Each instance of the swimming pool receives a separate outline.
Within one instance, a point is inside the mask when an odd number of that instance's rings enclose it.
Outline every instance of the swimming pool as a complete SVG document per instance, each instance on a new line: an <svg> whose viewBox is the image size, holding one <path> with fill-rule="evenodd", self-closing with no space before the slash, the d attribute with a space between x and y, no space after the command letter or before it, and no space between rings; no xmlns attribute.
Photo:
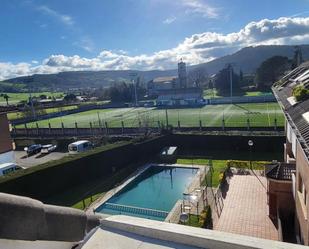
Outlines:
<svg viewBox="0 0 309 249"><path fill-rule="evenodd" d="M122 214L164 221L165 219L177 201L182 198L183 193L192 181L198 170L197 168L190 168L159 166L151 166L124 187L124 188L114 195L94 211L109 214Z"/></svg>

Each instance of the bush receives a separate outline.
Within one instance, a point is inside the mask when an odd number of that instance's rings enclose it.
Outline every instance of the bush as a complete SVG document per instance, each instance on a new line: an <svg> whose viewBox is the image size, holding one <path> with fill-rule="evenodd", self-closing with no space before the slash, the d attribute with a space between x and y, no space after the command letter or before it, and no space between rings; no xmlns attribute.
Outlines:
<svg viewBox="0 0 309 249"><path fill-rule="evenodd" d="M199 219L199 226L203 228L212 229L213 226L212 219L211 209L209 205L201 212Z"/></svg>
<svg viewBox="0 0 309 249"><path fill-rule="evenodd" d="M229 168L234 167L232 168L245 169L249 169L250 167L250 162L248 161L229 160L228 160L227 163L227 167ZM265 166L265 164L269 164L269 162L265 161L252 161L252 169L257 170L264 170Z"/></svg>
<svg viewBox="0 0 309 249"><path fill-rule="evenodd" d="M307 89L302 85L299 85L294 88L292 93L295 98L297 101L301 101L305 100L309 98L309 90Z"/></svg>

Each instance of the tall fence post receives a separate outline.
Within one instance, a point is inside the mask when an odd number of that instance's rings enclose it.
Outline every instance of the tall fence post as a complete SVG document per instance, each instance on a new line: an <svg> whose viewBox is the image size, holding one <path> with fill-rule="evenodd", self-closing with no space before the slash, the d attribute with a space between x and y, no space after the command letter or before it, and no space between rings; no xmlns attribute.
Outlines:
<svg viewBox="0 0 309 249"><path fill-rule="evenodd" d="M36 123L36 128L37 134L39 137L39 126L37 122Z"/></svg>
<svg viewBox="0 0 309 249"><path fill-rule="evenodd" d="M75 127L76 135L78 135L78 125L76 121L75 123Z"/></svg>
<svg viewBox="0 0 309 249"><path fill-rule="evenodd" d="M225 119L223 117L222 122L222 129L224 132L225 128Z"/></svg>
<svg viewBox="0 0 309 249"><path fill-rule="evenodd" d="M250 119L248 117L247 122L247 129L250 130Z"/></svg>
<svg viewBox="0 0 309 249"><path fill-rule="evenodd" d="M93 136L94 135L93 131L92 122L88 123L90 124L90 132Z"/></svg>
<svg viewBox="0 0 309 249"><path fill-rule="evenodd" d="M65 135L64 123L62 122L61 121L62 134Z"/></svg>
<svg viewBox="0 0 309 249"><path fill-rule="evenodd" d="M121 121L122 133L123 135L124 133L124 121Z"/></svg>
<svg viewBox="0 0 309 249"><path fill-rule="evenodd" d="M109 132L108 131L108 123L105 121L106 134L107 136Z"/></svg>
<svg viewBox="0 0 309 249"><path fill-rule="evenodd" d="M28 128L26 123L25 122L24 127L27 135L28 137Z"/></svg>
<svg viewBox="0 0 309 249"><path fill-rule="evenodd" d="M277 130L277 118L275 118L274 123L274 129Z"/></svg>
<svg viewBox="0 0 309 249"><path fill-rule="evenodd" d="M51 134L51 125L49 121L48 126L48 130L50 136Z"/></svg>
<svg viewBox="0 0 309 249"><path fill-rule="evenodd" d="M180 123L180 120L178 120L178 127L179 131L181 127Z"/></svg>
<svg viewBox="0 0 309 249"><path fill-rule="evenodd" d="M203 121L199 120L199 124L200 132L202 129L202 122Z"/></svg>

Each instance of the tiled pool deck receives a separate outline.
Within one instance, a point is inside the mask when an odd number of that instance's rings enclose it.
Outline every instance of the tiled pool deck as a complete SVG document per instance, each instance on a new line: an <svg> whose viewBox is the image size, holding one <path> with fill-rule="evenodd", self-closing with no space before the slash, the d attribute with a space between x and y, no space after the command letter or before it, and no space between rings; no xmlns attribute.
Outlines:
<svg viewBox="0 0 309 249"><path fill-rule="evenodd" d="M267 181L265 177L260 177L244 175L234 175L231 179L226 198L224 200L224 206L220 218L214 228L216 230L238 234L273 240L279 240L278 232L268 215L267 193L266 192Z"/></svg>

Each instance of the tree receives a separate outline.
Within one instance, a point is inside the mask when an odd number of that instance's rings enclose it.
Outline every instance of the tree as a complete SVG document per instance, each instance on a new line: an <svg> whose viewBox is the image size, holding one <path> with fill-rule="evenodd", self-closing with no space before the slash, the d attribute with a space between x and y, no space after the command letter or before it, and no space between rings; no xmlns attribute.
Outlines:
<svg viewBox="0 0 309 249"><path fill-rule="evenodd" d="M215 88L216 88L219 95L227 96L230 92L230 84L231 70L232 72L232 76L233 92L237 92L240 90L239 83L239 76L236 74L235 74L231 65L229 65L223 69L216 75L215 84Z"/></svg>
<svg viewBox="0 0 309 249"><path fill-rule="evenodd" d="M239 82L241 86L242 84L244 79L243 76L243 72L244 71L240 70L239 75Z"/></svg>
<svg viewBox="0 0 309 249"><path fill-rule="evenodd" d="M9 101L10 96L8 96L8 95L4 93L5 94L1 94L0 96L4 98L8 107L9 104L8 99Z"/></svg>
<svg viewBox="0 0 309 249"><path fill-rule="evenodd" d="M295 87L294 86L292 93L296 100L299 101L303 101L309 98L309 90L304 87L303 85L299 85Z"/></svg>
<svg viewBox="0 0 309 249"><path fill-rule="evenodd" d="M190 86L194 86L199 87L206 83L207 82L208 76L207 71L203 68L202 67L198 67L198 68L191 70L188 74L188 83Z"/></svg>
<svg viewBox="0 0 309 249"><path fill-rule="evenodd" d="M68 102L72 102L76 100L76 95L72 93L68 94L64 97L64 100Z"/></svg>
<svg viewBox="0 0 309 249"><path fill-rule="evenodd" d="M43 94L42 94L38 97L42 100L43 100L47 99L47 95Z"/></svg>
<svg viewBox="0 0 309 249"><path fill-rule="evenodd" d="M290 66L289 67L290 63L287 57L279 56L274 56L270 58L261 63L256 72L255 80L254 80L256 84L259 89L265 89L265 88L270 86L280 78Z"/></svg>
<svg viewBox="0 0 309 249"><path fill-rule="evenodd" d="M291 68L292 70L299 66L303 61L302 52L300 47L299 46L295 46L294 55L292 62Z"/></svg>

